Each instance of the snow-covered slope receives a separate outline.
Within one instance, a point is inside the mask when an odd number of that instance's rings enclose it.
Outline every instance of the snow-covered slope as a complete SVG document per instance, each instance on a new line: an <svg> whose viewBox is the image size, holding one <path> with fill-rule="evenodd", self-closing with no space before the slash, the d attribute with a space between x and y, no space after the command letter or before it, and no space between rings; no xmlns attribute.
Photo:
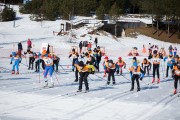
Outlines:
<svg viewBox="0 0 180 120"><path fill-rule="evenodd" d="M16 22L16 27L13 29L13 22L0 22L0 99L0 120L180 120L180 115L179 109L180 105L180 100L178 96L170 97L170 95L173 91L173 79L163 79L165 72L165 64L162 60L162 64L160 68L161 83L153 85L149 84L153 78L145 76L142 82L140 82L142 91L138 92L129 92L131 85L130 76L127 70L123 68L124 76L115 76L117 85L113 86L106 86L107 78L103 78L103 68L101 62L101 72L88 77L90 89L90 93L76 93L78 87L78 83L74 83L75 78L73 72L70 72L71 61L68 56L71 46L78 46L79 41L87 40L93 42L95 37L98 37L99 42L98 44L105 47L107 56L116 61L119 56L122 56L127 63L127 68L131 67L131 58L126 55L131 51L132 47L138 47L138 50L141 56L137 58L141 61L147 55L141 54L143 44L147 47L148 43L156 44L167 49L170 44L163 42L141 35L136 38L130 38L126 37L116 40L110 35L91 35L86 33L90 30L86 27L83 27L77 30L73 30L77 37L73 43L69 43L69 36L53 36L53 31L58 31L61 20L52 22L48 21L44 21L41 28L41 23L35 22L29 20L29 15L22 15L18 13L17 15L19 18ZM59 69L60 69L60 73L54 73L53 78L55 82L55 87L50 89L43 89L43 70L40 74L36 73L32 70L27 70L26 59L23 59L20 65L20 75L11 75L11 68L9 56L10 53L17 50L17 42L21 41L26 52L26 42L28 38L32 38L33 47L33 51L38 52L40 51L40 47L43 42L47 42L53 46L56 54L61 58ZM178 43L172 45L180 48ZM18 6L12 6L17 10L18 10ZM79 37L84 34L87 34L85 37Z"/></svg>

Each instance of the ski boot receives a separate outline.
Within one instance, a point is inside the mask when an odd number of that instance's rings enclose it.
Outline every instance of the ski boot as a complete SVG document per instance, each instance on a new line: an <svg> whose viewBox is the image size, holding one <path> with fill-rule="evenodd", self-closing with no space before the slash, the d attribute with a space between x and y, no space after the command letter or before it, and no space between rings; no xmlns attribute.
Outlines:
<svg viewBox="0 0 180 120"><path fill-rule="evenodd" d="M140 88L137 88L137 92L141 90Z"/></svg>
<svg viewBox="0 0 180 120"><path fill-rule="evenodd" d="M156 82L155 81L155 78L153 78L152 83Z"/></svg>
<svg viewBox="0 0 180 120"><path fill-rule="evenodd" d="M131 88L130 91L133 91L134 89L135 88Z"/></svg>
<svg viewBox="0 0 180 120"><path fill-rule="evenodd" d="M54 87L54 83L50 83L52 84L48 87L50 88L53 88Z"/></svg>
<svg viewBox="0 0 180 120"><path fill-rule="evenodd" d="M27 69L30 70L30 68Z"/></svg>
<svg viewBox="0 0 180 120"><path fill-rule="evenodd" d="M47 87L48 87L48 82L46 80L45 83L44 88Z"/></svg>
<svg viewBox="0 0 180 120"><path fill-rule="evenodd" d="M174 93L174 95L177 94L177 89L174 89L173 95Z"/></svg>
<svg viewBox="0 0 180 120"><path fill-rule="evenodd" d="M73 81L76 82L78 82L78 80Z"/></svg>
<svg viewBox="0 0 180 120"><path fill-rule="evenodd" d="M12 70L12 74L15 74L15 72L16 71Z"/></svg>
<svg viewBox="0 0 180 120"><path fill-rule="evenodd" d="M108 81L107 84L108 86L110 83L110 81Z"/></svg>
<svg viewBox="0 0 180 120"><path fill-rule="evenodd" d="M115 83L117 82L113 81L113 85L117 84Z"/></svg>
<svg viewBox="0 0 180 120"><path fill-rule="evenodd" d="M89 90L86 90L85 93L89 92Z"/></svg>
<svg viewBox="0 0 180 120"><path fill-rule="evenodd" d="M160 82L160 79L158 78L157 84L161 83Z"/></svg>
<svg viewBox="0 0 180 120"><path fill-rule="evenodd" d="M19 74L19 71L17 71L16 74Z"/></svg>
<svg viewBox="0 0 180 120"><path fill-rule="evenodd" d="M82 92L82 90L78 90L77 92Z"/></svg>

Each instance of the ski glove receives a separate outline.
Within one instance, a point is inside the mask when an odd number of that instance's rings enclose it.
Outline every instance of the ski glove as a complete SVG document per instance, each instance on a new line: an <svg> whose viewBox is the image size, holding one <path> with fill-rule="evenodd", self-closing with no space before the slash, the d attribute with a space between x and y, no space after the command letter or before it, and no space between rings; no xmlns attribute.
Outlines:
<svg viewBox="0 0 180 120"><path fill-rule="evenodd" d="M143 77L141 77L140 79L142 82Z"/></svg>

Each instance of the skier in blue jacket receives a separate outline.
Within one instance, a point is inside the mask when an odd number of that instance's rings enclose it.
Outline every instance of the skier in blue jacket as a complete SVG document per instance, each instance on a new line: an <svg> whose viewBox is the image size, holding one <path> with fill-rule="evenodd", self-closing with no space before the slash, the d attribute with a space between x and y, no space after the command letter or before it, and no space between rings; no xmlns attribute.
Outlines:
<svg viewBox="0 0 180 120"><path fill-rule="evenodd" d="M16 52L12 52L12 56L10 64L14 63L13 64L12 69L12 74L15 74L15 67L17 71L16 74L19 74L19 64L21 60L19 56L19 54L18 56Z"/></svg>
<svg viewBox="0 0 180 120"><path fill-rule="evenodd" d="M170 53L168 57L167 55L164 59L164 63L167 59L167 66L166 73L166 77L168 77L169 68L171 68L171 72L172 71L174 63L175 63L175 61L173 57L173 54Z"/></svg>

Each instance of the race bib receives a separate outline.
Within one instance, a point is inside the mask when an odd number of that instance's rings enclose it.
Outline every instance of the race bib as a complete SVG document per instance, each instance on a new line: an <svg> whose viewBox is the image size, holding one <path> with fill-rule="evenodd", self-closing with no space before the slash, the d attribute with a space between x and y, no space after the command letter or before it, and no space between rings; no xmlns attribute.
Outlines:
<svg viewBox="0 0 180 120"><path fill-rule="evenodd" d="M44 59L44 61L46 65L52 65L53 64L53 60L50 58L46 58L48 59Z"/></svg>

